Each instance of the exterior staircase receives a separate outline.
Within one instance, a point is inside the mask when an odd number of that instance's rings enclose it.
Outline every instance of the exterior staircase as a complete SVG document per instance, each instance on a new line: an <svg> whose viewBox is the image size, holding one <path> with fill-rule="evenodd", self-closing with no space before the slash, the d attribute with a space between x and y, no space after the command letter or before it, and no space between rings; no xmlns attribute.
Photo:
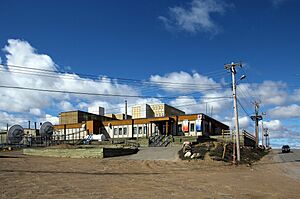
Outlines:
<svg viewBox="0 0 300 199"><path fill-rule="evenodd" d="M172 140L172 136L160 135L154 135L156 136L151 136L149 139L149 147L166 147L170 144Z"/></svg>

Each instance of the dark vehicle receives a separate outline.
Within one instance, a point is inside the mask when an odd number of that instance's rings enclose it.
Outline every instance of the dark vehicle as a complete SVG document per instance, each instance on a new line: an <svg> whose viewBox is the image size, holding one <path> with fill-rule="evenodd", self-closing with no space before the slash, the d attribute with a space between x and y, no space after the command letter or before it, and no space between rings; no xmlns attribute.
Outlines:
<svg viewBox="0 0 300 199"><path fill-rule="evenodd" d="M282 153L289 153L290 152L290 148L289 145L283 145L282 148Z"/></svg>

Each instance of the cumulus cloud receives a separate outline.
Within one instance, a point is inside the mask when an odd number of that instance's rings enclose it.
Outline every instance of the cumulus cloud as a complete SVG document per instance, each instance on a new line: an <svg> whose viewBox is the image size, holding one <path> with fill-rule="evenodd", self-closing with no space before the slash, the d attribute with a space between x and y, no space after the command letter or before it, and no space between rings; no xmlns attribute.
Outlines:
<svg viewBox="0 0 300 199"><path fill-rule="evenodd" d="M35 108L30 108L29 113L35 116L40 116L42 113L41 109Z"/></svg>
<svg viewBox="0 0 300 199"><path fill-rule="evenodd" d="M204 112L205 108L203 110L203 106L200 106L197 102L197 100L190 96L181 96L177 98L171 101L170 100L170 105L184 111L187 114L195 113L199 113Z"/></svg>
<svg viewBox="0 0 300 199"><path fill-rule="evenodd" d="M76 74L67 74L59 72L59 68L52 59L48 55L40 53L27 42L20 40L8 40L8 44L4 47L3 51L5 55L7 66L0 65L1 71L0 85L4 85L57 90L73 91L91 93L126 95L140 95L144 94L141 88L119 83L117 80L102 76L96 79L83 78ZM189 73L182 71L161 75L152 75L150 78L151 89L147 90L158 96L163 93L167 95L179 96L170 101L157 98L128 98L128 114L131 114L131 107L136 104L168 103L173 106L183 110L187 113L206 113L206 103L209 116L212 109L213 111L213 117L223 121L233 127L232 118L232 98L224 99L222 97L232 97L232 89L225 83L220 83L211 78L196 72ZM35 92L32 91L0 88L1 92L0 109L1 127L5 127L6 123L13 124L17 123L26 125L28 120L40 122L49 121L55 124L59 123L57 115L61 111L65 111L77 109L87 111L92 108L100 106L104 107L106 113L124 113L124 98L97 96L80 95L59 93ZM299 118L300 106L296 103L300 101L300 88L293 91L287 90L288 86L285 82L264 81L263 83L249 84L244 83L239 85L238 96L250 101L254 95L261 100L263 106L267 106L269 110L268 114L271 118L276 119L265 123L266 127L272 130L273 136L279 139L283 139L287 137L298 139L299 135L297 128L293 129L286 128L279 118ZM56 71L55 78L43 76L41 72L38 76L23 73L34 73L31 68ZM244 117L240 114L240 129L249 128L251 123L250 117ZM25 66L22 70L9 65L14 65ZM156 90L152 92L153 85ZM51 110L49 115L47 110ZM147 86L146 82L143 86Z"/></svg>
<svg viewBox="0 0 300 199"><path fill-rule="evenodd" d="M249 130L249 129L251 122L252 122L250 118L246 116L242 117L239 117L239 127L240 131L243 129L247 130L248 132ZM231 130L232 129L235 129L235 117L226 117L223 119L223 123L229 126Z"/></svg>
<svg viewBox="0 0 300 199"><path fill-rule="evenodd" d="M290 99L291 97L291 101L296 102L300 102L300 89L295 89L293 93L292 92Z"/></svg>
<svg viewBox="0 0 300 199"><path fill-rule="evenodd" d="M59 124L59 118L57 116L53 116L49 114L44 114L46 115L42 118L40 118L40 121L45 121L43 122L48 121L50 122L54 125Z"/></svg>
<svg viewBox="0 0 300 199"><path fill-rule="evenodd" d="M284 130L284 128L280 120L273 120L269 121L264 121L263 124L264 128L267 128L272 131L279 131ZM259 123L262 125L262 122Z"/></svg>
<svg viewBox="0 0 300 199"><path fill-rule="evenodd" d="M244 117L239 118L239 125L241 129L248 129L250 125L251 121L252 122L250 118L246 116Z"/></svg>
<svg viewBox="0 0 300 199"><path fill-rule="evenodd" d="M296 104L291 104L293 105L285 106L278 106L269 110L268 112L270 116L270 117L275 118L299 118L300 116L300 106Z"/></svg>
<svg viewBox="0 0 300 199"><path fill-rule="evenodd" d="M26 41L15 39L9 39L7 45L2 49L5 55L6 61L5 66L0 65L2 75L0 79L0 85L55 90L102 94L125 95L140 95L140 90L125 84L119 84L117 80L104 77L100 77L97 79L82 78L76 74L68 74L59 72L59 66L57 66L50 56L40 53ZM88 106L94 106L96 101L104 101L109 102L108 108L120 107L118 111L122 108L118 105L123 103L123 99L115 97L81 95L58 93L41 92L15 89L7 89L1 88L0 97L1 95L0 106L0 110L3 116L8 120L2 121L1 125L15 121L15 123L23 122L25 125L28 120L35 120L43 121L48 120L58 124L58 117L45 113L44 110L61 111L68 111L76 109L83 109L88 110ZM127 100L133 103L139 99L135 98ZM46 72L48 71L54 71L54 73ZM49 77L49 75L55 77ZM21 66L22 68L16 67Z"/></svg>
<svg viewBox="0 0 300 199"><path fill-rule="evenodd" d="M208 32L213 34L217 34L220 29L219 27L212 18L212 14L223 14L229 5L221 1L217 0L192 0L188 5L184 6L177 6L169 8L169 16L167 17L163 16L159 16L159 20L161 20L164 24L167 29L171 30L173 29L192 33L203 32Z"/></svg>
<svg viewBox="0 0 300 199"><path fill-rule="evenodd" d="M25 120L22 116L8 113L9 112L1 111L0 112L0 119L1 117L0 124L0 129L6 129L7 123L10 126L14 124L24 124L29 121L27 120Z"/></svg>
<svg viewBox="0 0 300 199"><path fill-rule="evenodd" d="M287 103L289 99L289 95L286 89L287 88L287 84L283 82L279 81L279 82L267 80L260 84L256 84L254 83L252 84L242 83L238 85L237 92L239 97L247 98L252 100L256 100L258 99L261 101L262 105L281 105Z"/></svg>
<svg viewBox="0 0 300 199"><path fill-rule="evenodd" d="M44 89L81 92L107 94L115 94L138 95L139 92L127 85L118 84L118 82L104 77L94 80L81 77L75 74L65 74L57 72L58 71L58 67L48 55L40 54L26 41L10 39L7 45L2 49L6 55L7 68L1 66L5 73L0 80L1 85L25 87ZM52 106L54 102L60 102L61 110L72 110L76 104L74 106L70 101L77 99L81 99L80 102L85 101L89 103L98 98L99 100L99 96L76 95L70 94L57 93L37 92L25 90L11 89L6 89L2 88L1 94L0 109L1 110L13 112L31 112L36 116L37 112L33 110L41 109ZM30 68L36 68L40 70L45 70L56 71L55 78L45 76L45 72L38 71L39 75L32 75L38 73ZM23 66L22 70L13 66ZM116 97L114 100L117 101Z"/></svg>
<svg viewBox="0 0 300 199"><path fill-rule="evenodd" d="M221 88L221 85L213 80L213 79L195 72L191 74L183 71L179 71L181 72L174 72L166 74L163 76L157 75L153 75L150 77L150 81L161 87L163 89L170 92L182 93L199 92L206 92L219 89ZM186 85L181 85L184 84Z"/></svg>
<svg viewBox="0 0 300 199"><path fill-rule="evenodd" d="M63 101L60 102L59 105L60 110L67 111L71 111L75 109L73 105L68 101L63 100Z"/></svg>

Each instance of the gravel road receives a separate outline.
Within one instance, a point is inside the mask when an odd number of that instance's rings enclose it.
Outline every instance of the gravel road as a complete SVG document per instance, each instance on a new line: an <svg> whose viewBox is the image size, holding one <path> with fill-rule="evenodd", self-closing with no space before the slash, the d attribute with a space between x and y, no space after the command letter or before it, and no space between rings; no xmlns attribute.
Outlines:
<svg viewBox="0 0 300 199"><path fill-rule="evenodd" d="M139 148L139 152L136 154L125 156L118 157L118 159L122 159L141 160L160 160L173 161L178 159L178 152L181 148L181 146L175 146L171 147L151 147Z"/></svg>
<svg viewBox="0 0 300 199"><path fill-rule="evenodd" d="M281 150L274 150L275 154L273 160L275 161L273 162L279 163L278 165L281 170L288 176L297 180L300 181L300 150L298 149L292 149L290 153L281 153Z"/></svg>

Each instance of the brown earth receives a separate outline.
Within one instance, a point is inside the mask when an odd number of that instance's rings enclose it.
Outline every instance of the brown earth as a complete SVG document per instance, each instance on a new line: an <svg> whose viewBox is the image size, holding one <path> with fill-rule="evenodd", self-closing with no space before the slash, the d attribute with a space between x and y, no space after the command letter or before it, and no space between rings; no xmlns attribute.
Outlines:
<svg viewBox="0 0 300 199"><path fill-rule="evenodd" d="M250 167L244 166L233 166L220 162L198 160L192 161L184 161L180 160L172 161L116 159L112 158L108 159L77 159L59 158L31 157L22 155L18 152L0 152L0 182L1 186L0 191L1 198L57 198L166 198L277 198L299 198L300 192L299 186L300 182L285 175L280 168L280 164L273 161L274 152L268 155L259 162Z"/></svg>

